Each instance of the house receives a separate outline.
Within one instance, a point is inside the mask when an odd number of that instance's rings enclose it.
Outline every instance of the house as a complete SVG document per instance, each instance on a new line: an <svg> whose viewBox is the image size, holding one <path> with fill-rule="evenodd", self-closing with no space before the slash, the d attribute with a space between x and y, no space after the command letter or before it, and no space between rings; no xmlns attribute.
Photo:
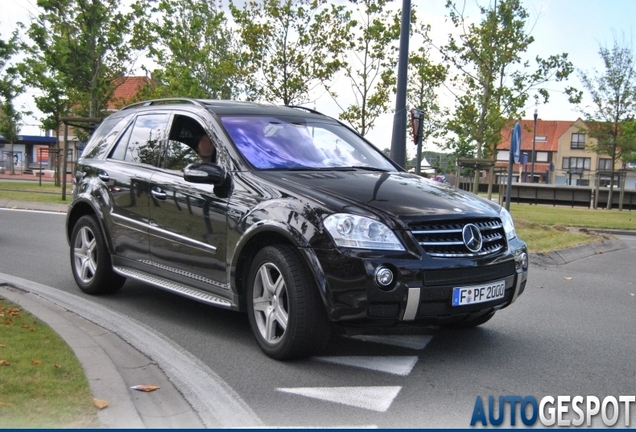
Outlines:
<svg viewBox="0 0 636 432"><path fill-rule="evenodd" d="M522 135L521 148L522 159L519 164L514 164L513 171L514 181L531 182L534 162L534 182L562 185L594 186L597 172L609 171L612 169L610 157L592 152L589 148L595 144L595 139L588 136L585 122L580 118L575 121L548 121L537 119L536 126L536 139L534 135L534 120L521 120ZM505 176L508 163L512 126L502 130L502 141L497 147L497 159L496 166L499 170L499 176ZM618 170L625 167L620 161L615 164L614 169ZM609 183L609 179L601 178L600 185L605 186ZM633 180L626 183L626 187L630 188L635 185Z"/></svg>
<svg viewBox="0 0 636 432"><path fill-rule="evenodd" d="M113 112L133 102L137 94L141 88L150 83L151 78L144 76L126 76L119 79L111 100L107 103L107 109L109 112Z"/></svg>
<svg viewBox="0 0 636 432"><path fill-rule="evenodd" d="M22 173L37 170L36 173L42 170L49 169L49 162L50 148L56 146L57 138L48 136L18 135L17 142L10 144L0 134L0 173Z"/></svg>

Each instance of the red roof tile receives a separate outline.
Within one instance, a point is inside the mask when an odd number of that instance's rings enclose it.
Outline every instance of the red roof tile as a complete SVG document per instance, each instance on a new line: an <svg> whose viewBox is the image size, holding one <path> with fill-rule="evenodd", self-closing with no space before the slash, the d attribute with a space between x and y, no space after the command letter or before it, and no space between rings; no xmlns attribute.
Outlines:
<svg viewBox="0 0 636 432"><path fill-rule="evenodd" d="M536 140L535 145L535 151L558 152L558 139L576 122L572 121L545 121L537 118L537 128L536 137L545 137L545 141ZM532 151L534 120L521 120L522 136L522 140L521 150ZM502 140L497 147L500 150L508 150L510 147L510 135L512 130L512 126L502 130Z"/></svg>
<svg viewBox="0 0 636 432"><path fill-rule="evenodd" d="M127 76L120 78L112 98L108 103L107 110L116 110L129 103L135 96L141 87L150 82L150 78L143 76Z"/></svg>

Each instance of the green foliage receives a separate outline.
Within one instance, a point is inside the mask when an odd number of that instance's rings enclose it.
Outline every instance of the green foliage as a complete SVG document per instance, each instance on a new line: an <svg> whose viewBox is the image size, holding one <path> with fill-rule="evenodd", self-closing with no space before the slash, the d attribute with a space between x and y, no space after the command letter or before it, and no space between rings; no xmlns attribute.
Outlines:
<svg viewBox="0 0 636 432"><path fill-rule="evenodd" d="M328 81L343 65L339 57L347 46L348 29L351 24L350 15L343 6L331 4L324 0L252 0L245 3L242 9L230 2L231 13L239 28L242 50L240 54L243 64L243 76L246 80L247 92L250 98L292 105L307 102L311 91L319 84Z"/></svg>
<svg viewBox="0 0 636 432"><path fill-rule="evenodd" d="M41 120L43 129L48 130L53 130L57 134L62 123L61 118L71 110L70 102L66 92L66 88L63 84L63 77L61 73L55 71L51 71L43 61L38 57L37 51L27 46L23 48L28 55L17 67L24 83L29 86L39 89L42 94L34 97L37 108L46 115Z"/></svg>
<svg viewBox="0 0 636 432"><path fill-rule="evenodd" d="M18 80L18 75L16 67L10 65L10 61L14 55L18 52L18 33L16 30L7 41L0 39L0 133L8 143L16 143L19 130L19 125L22 118L22 113L15 108L14 101L16 97L24 91L24 86Z"/></svg>
<svg viewBox="0 0 636 432"><path fill-rule="evenodd" d="M112 96L115 85L115 79L125 75L131 62L132 44L127 35L134 22L134 12L125 14L121 12L122 6L120 0L37 0L41 12L27 29L27 34L33 43L28 47L31 58L31 65L38 64L38 74L31 79L32 84L44 91L46 100L41 102L53 119L59 114L55 111L70 107L74 114L92 117L101 115Z"/></svg>
<svg viewBox="0 0 636 432"><path fill-rule="evenodd" d="M453 1L449 0L447 4L452 22L461 33L458 39L449 35L449 43L440 49L446 61L454 66L451 78L457 101L453 116L447 123L448 130L456 135L456 139L451 141L450 148L464 152L473 147L477 158L494 158L497 144L501 141L501 129L522 115L531 93L535 93L535 100L548 101L549 93L545 85L550 82L566 80L574 68L565 54L550 56L546 59L537 57L534 72L529 72L531 65L529 61L524 61L521 56L535 39L526 32L525 25L528 15L519 0L502 0L488 7L478 6L483 19L477 24L467 19Z"/></svg>
<svg viewBox="0 0 636 432"><path fill-rule="evenodd" d="M624 138L624 143L621 147L621 152L622 160L627 163L636 163L636 119L632 119L625 122L622 126L622 130Z"/></svg>
<svg viewBox="0 0 636 432"><path fill-rule="evenodd" d="M151 98L180 96L219 99L235 99L241 92L241 81L242 60L238 53L237 41L220 6L209 0L139 0L135 7L138 11L144 11L144 17L135 29L135 38L148 47L148 56L160 66L152 72L152 83L141 93L140 98Z"/></svg>
<svg viewBox="0 0 636 432"><path fill-rule="evenodd" d="M390 98L393 93L396 82L395 72L397 63L398 49L396 42L399 38L400 32L400 14L393 14L387 10L388 0L366 0L350 1L356 5L355 21L351 22L348 51L342 53L342 62L345 75L350 82L355 102L347 107L339 106L343 110L339 117L347 122L363 136L369 132L378 116L388 111ZM331 86L325 86L336 102L338 96Z"/></svg>
<svg viewBox="0 0 636 432"><path fill-rule="evenodd" d="M415 52L411 53L409 60L409 67L407 97L407 104L408 106L422 110L424 114L422 129L422 142L425 143L429 137L436 137L440 135L443 128L443 123L442 116L448 114L440 107L437 96L437 89L444 84L448 73L448 67L440 64L434 64L430 58L428 45L424 44ZM430 30L430 25L423 25L418 31L428 42L427 34Z"/></svg>
<svg viewBox="0 0 636 432"><path fill-rule="evenodd" d="M596 139L596 144L593 150L599 154L607 155L612 158L612 165L621 160L628 160L636 151L636 127L633 120L636 115L636 73L634 59L631 48L625 47L615 41L612 48L600 47L599 54L603 62L604 70L593 74L581 71L580 75L585 91L589 94L593 106L582 108L589 136ZM581 106L581 98L574 100Z"/></svg>

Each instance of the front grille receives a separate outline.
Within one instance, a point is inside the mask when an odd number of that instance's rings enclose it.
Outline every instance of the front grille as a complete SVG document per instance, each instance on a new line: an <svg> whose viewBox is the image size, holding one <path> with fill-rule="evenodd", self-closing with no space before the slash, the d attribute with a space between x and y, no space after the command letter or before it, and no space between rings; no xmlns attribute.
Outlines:
<svg viewBox="0 0 636 432"><path fill-rule="evenodd" d="M434 257L455 258L491 256L503 252L506 248L506 238L502 223L498 218L480 218L482 219L464 220L451 223L435 222L418 222L410 224L411 232L427 254ZM473 224L478 228L483 240L481 249L475 251L470 251L464 242L462 231L467 224Z"/></svg>
<svg viewBox="0 0 636 432"><path fill-rule="evenodd" d="M434 270L425 270L423 276L423 282L424 286L445 286L449 285L454 286L469 285L503 279L515 274L515 264L513 259L505 262L492 265L476 267L463 267Z"/></svg>

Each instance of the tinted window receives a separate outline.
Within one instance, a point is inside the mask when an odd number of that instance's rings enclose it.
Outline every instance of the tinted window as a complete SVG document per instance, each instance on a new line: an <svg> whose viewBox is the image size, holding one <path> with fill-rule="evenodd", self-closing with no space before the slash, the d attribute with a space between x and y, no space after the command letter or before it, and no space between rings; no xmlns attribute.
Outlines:
<svg viewBox="0 0 636 432"><path fill-rule="evenodd" d="M162 160L159 165L165 169L176 170L182 170L186 165L196 162L202 162L196 150L199 142L203 136L209 136L201 124L201 120L186 115L176 114L173 119L166 143L165 148L162 152Z"/></svg>
<svg viewBox="0 0 636 432"><path fill-rule="evenodd" d="M107 117L92 135L82 155L83 158L97 158L105 154L105 153L119 133L125 126L131 116L118 117Z"/></svg>
<svg viewBox="0 0 636 432"><path fill-rule="evenodd" d="M117 159L121 159L132 162L156 165L158 161L158 157L161 143L165 138L165 129L168 119L168 113L163 114L157 114L141 115L136 118L134 125L121 139L112 153L111 157Z"/></svg>
<svg viewBox="0 0 636 432"><path fill-rule="evenodd" d="M394 171L395 167L366 142L350 130L339 124L319 121L278 118L266 116L255 116L245 117L225 116L221 118L223 125L239 150L252 165L259 169L326 168L361 166Z"/></svg>
<svg viewBox="0 0 636 432"><path fill-rule="evenodd" d="M196 152L188 145L178 141L169 140L167 144L164 159L163 168L173 170L181 170L190 163L200 162L200 159Z"/></svg>

